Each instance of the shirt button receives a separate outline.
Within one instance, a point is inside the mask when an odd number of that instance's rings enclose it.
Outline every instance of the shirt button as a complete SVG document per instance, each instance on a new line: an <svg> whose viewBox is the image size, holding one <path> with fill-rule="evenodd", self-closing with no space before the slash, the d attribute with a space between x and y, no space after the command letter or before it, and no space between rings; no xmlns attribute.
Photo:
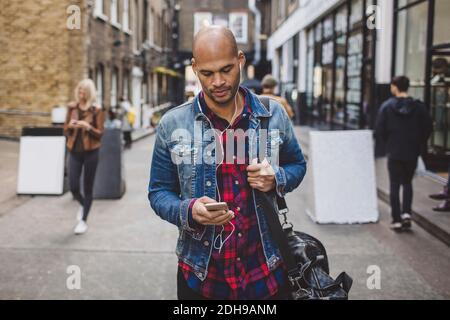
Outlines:
<svg viewBox="0 0 450 320"><path fill-rule="evenodd" d="M238 207L236 209L239 213L241 209L242 208Z"/></svg>
<svg viewBox="0 0 450 320"><path fill-rule="evenodd" d="M235 185L239 185L239 181L237 180L235 180Z"/></svg>
<svg viewBox="0 0 450 320"><path fill-rule="evenodd" d="M242 233L239 232L238 235L239 239L240 238L242 237Z"/></svg>
<svg viewBox="0 0 450 320"><path fill-rule="evenodd" d="M209 241L205 241L203 242L204 246L207 246L205 247L209 246Z"/></svg>
<svg viewBox="0 0 450 320"><path fill-rule="evenodd" d="M237 261L240 262L241 260L241 258L239 257L237 257Z"/></svg>
<svg viewBox="0 0 450 320"><path fill-rule="evenodd" d="M211 150L210 152L209 150L207 153L208 156L211 156L212 154Z"/></svg>
<svg viewBox="0 0 450 320"><path fill-rule="evenodd" d="M210 181L207 181L206 184L209 188L211 185L212 185Z"/></svg>

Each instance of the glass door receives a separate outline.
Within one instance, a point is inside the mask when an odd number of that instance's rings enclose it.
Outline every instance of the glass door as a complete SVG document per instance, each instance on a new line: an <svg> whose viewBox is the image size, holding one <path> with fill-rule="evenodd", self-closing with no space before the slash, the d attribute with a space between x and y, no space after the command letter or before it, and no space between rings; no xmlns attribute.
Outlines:
<svg viewBox="0 0 450 320"><path fill-rule="evenodd" d="M432 56L430 87L430 102L431 112L434 123L434 131L431 140L431 147L435 153L445 153L450 152L450 100L450 49L446 49L449 50L441 52Z"/></svg>

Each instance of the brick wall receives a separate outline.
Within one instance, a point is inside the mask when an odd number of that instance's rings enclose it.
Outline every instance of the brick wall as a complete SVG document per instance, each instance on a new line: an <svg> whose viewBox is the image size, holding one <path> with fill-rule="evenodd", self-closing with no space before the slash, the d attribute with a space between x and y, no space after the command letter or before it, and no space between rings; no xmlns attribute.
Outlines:
<svg viewBox="0 0 450 320"><path fill-rule="evenodd" d="M85 14L84 0L25 0L23 1L5 1L0 12L0 48L0 113L0 136L19 137L22 126L43 125L49 125L51 121L50 116L51 109L56 105L64 105L73 98L73 90L77 82L87 75L85 48L85 38L87 22L86 16L82 16L82 30L68 30L66 24L68 15L66 11L69 5L78 5Z"/></svg>

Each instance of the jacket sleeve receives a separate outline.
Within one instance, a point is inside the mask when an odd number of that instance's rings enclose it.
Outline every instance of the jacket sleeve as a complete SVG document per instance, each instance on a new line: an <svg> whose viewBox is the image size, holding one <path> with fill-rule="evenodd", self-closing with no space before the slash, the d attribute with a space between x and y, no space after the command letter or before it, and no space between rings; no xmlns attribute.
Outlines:
<svg viewBox="0 0 450 320"><path fill-rule="evenodd" d="M73 131L73 129L68 127L71 119L71 114L74 107L75 106L73 102L69 103L67 107L67 111L65 120L63 128L64 135L67 136Z"/></svg>
<svg viewBox="0 0 450 320"><path fill-rule="evenodd" d="M285 110L281 108L283 123L285 124L283 142L279 151L279 166L271 164L275 171L276 187L276 192L280 197L284 197L288 193L296 189L302 181L306 173L307 167L305 159L297 139L291 122Z"/></svg>
<svg viewBox="0 0 450 320"><path fill-rule="evenodd" d="M104 130L104 113L102 109L100 108L96 108L95 113L95 125L88 131L90 135L94 136L95 138L99 139L102 137Z"/></svg>
<svg viewBox="0 0 450 320"><path fill-rule="evenodd" d="M426 143L430 137L433 131L433 121L429 113L427 108L425 106L424 111L424 117L423 115L424 123L424 134L423 139L424 137L424 142Z"/></svg>
<svg viewBox="0 0 450 320"><path fill-rule="evenodd" d="M382 141L386 141L388 137L387 122L386 110L386 106L382 105L378 113L375 129L375 136L376 138L381 140Z"/></svg>
<svg viewBox="0 0 450 320"><path fill-rule="evenodd" d="M285 110L287 113L289 118L292 119L294 118L295 114L292 107L288 102L286 99L282 98L282 104L285 109Z"/></svg>
<svg viewBox="0 0 450 320"><path fill-rule="evenodd" d="M182 200L180 196L180 188L177 168L175 163L172 161L162 120L157 129L156 139L152 159L148 189L148 198L151 206L157 215L162 219L172 224L176 225L179 229L183 229L189 232L198 233L203 231L192 228L189 224L189 210L193 199L186 199Z"/></svg>
<svg viewBox="0 0 450 320"><path fill-rule="evenodd" d="M421 146L421 151L422 155L426 155L427 151L428 141L433 131L433 121L428 110L428 109L425 104L422 104L422 115L421 117L422 121L422 125Z"/></svg>

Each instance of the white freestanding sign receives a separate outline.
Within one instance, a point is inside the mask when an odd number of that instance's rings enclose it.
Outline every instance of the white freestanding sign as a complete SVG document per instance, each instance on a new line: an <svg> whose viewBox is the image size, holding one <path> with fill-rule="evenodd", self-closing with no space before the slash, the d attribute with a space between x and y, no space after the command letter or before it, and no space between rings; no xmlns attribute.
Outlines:
<svg viewBox="0 0 450 320"><path fill-rule="evenodd" d="M326 224L330 223L341 224L369 223L378 221L378 217L375 169L372 132L368 130L359 130L355 131L310 131L310 157L308 166L310 177L310 194L307 212L315 222Z"/></svg>
<svg viewBox="0 0 450 320"><path fill-rule="evenodd" d="M58 195L63 194L64 180L64 170L65 146L66 138L63 136L23 136L20 140L20 152L18 170L18 177L17 194Z"/></svg>

